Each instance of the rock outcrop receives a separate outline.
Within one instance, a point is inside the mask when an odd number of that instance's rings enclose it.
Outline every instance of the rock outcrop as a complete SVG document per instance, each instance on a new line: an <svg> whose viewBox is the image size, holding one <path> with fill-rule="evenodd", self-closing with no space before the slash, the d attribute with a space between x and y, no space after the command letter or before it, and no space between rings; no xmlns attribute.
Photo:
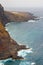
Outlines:
<svg viewBox="0 0 43 65"><path fill-rule="evenodd" d="M0 22L1 20L4 26L6 26L4 25L10 21L5 14L3 6L0 4Z"/></svg>
<svg viewBox="0 0 43 65"><path fill-rule="evenodd" d="M1 21L0 22L0 60L10 58L10 57L16 59L24 59L21 57L17 56L19 50L26 49L30 49L25 47L27 46L23 45L19 45L16 41L11 38L9 34L6 30Z"/></svg>
<svg viewBox="0 0 43 65"><path fill-rule="evenodd" d="M7 16L7 19L8 17L11 23L12 21L15 22L27 22L29 20L34 20L35 18L35 16L32 16L34 15L28 12L11 12L5 11L5 15Z"/></svg>
<svg viewBox="0 0 43 65"><path fill-rule="evenodd" d="M33 20L32 19L34 20L35 18L36 17L31 14L32 13L26 12L12 12L4 11L4 9L2 5L0 3L0 19L5 27L6 22L7 23L12 22L25 22L29 20Z"/></svg>

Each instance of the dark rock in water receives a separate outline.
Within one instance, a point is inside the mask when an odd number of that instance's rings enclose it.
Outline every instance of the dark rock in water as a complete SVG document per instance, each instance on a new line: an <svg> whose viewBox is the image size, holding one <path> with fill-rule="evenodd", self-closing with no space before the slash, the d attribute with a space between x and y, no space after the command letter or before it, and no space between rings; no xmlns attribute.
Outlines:
<svg viewBox="0 0 43 65"><path fill-rule="evenodd" d="M11 38L9 34L6 30L1 21L0 22L0 60L10 58L8 57L12 57L14 59L24 59L22 57L18 57L17 54L18 51L24 49L30 49L25 47L27 46L23 45L19 45L16 41Z"/></svg>
<svg viewBox="0 0 43 65"><path fill-rule="evenodd" d="M5 27L5 23L6 24L13 21L14 22L25 22L29 20L34 20L36 17L31 14L32 13L26 12L14 12L4 11L4 9L2 5L0 3L0 22L1 20L3 24Z"/></svg>

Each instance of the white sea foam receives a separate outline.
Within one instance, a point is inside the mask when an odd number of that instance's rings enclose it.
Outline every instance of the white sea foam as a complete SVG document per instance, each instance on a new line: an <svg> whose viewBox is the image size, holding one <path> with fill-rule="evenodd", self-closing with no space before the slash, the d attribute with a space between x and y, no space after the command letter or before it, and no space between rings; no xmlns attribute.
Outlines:
<svg viewBox="0 0 43 65"><path fill-rule="evenodd" d="M11 23L7 23L6 26L7 26Z"/></svg>
<svg viewBox="0 0 43 65"><path fill-rule="evenodd" d="M32 65L36 65L33 61L31 64Z"/></svg>
<svg viewBox="0 0 43 65"><path fill-rule="evenodd" d="M5 26L6 31L8 31L8 30Z"/></svg>
<svg viewBox="0 0 43 65"><path fill-rule="evenodd" d="M27 22L37 22L34 20L30 20Z"/></svg>
<svg viewBox="0 0 43 65"><path fill-rule="evenodd" d="M30 49L18 51L18 56L20 56L24 57L29 53L33 53L32 50L32 48L30 48Z"/></svg>
<svg viewBox="0 0 43 65"><path fill-rule="evenodd" d="M4 65L4 63L0 63L0 65Z"/></svg>

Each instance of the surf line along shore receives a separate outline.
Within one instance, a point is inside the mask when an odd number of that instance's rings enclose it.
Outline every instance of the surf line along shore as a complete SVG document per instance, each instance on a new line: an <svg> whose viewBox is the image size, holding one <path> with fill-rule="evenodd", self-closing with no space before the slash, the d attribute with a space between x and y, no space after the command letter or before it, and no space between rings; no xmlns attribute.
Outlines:
<svg viewBox="0 0 43 65"><path fill-rule="evenodd" d="M9 20L11 19L8 19L7 15L6 15L3 7L0 3L0 60L10 58L10 57L16 59L25 59L23 57L17 56L18 52L18 51L24 49L22 50L26 49L24 50L29 49L31 48L26 48L26 45L19 45L16 41L11 38L8 32L7 30L6 32L5 25L6 24L12 21ZM25 16L25 13L24 14ZM15 18L15 17L14 16L14 18ZM24 20L24 19L23 18L23 20Z"/></svg>
<svg viewBox="0 0 43 65"><path fill-rule="evenodd" d="M15 11L13 12L9 11L5 11L3 6L0 4L0 19L4 26L6 26L4 25L13 21L14 22L28 22L28 20L35 20L35 18L38 18L32 14L28 12L21 12Z"/></svg>

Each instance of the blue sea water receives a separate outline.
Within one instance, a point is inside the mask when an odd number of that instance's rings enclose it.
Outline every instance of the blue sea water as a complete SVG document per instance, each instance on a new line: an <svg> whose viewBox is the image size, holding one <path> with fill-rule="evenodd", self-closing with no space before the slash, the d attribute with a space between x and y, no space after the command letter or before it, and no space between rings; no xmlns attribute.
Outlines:
<svg viewBox="0 0 43 65"><path fill-rule="evenodd" d="M15 23L13 22L8 25L7 26L9 33L13 39L15 39L18 43L22 44L26 44L27 45L34 50L31 51L33 51L32 55L31 53L27 54L26 58L28 59L28 63L30 61L31 62L35 62L36 64L37 65L43 65L43 20L41 18L40 20L33 22L35 21L31 22L24 22L26 23L23 22L19 23ZM24 63L26 64L24 65L27 65L26 62L27 64L27 60L26 59ZM31 19L30 21L32 21ZM21 64L23 65L25 64ZM29 65L31 65L30 63ZM12 33L12 31L13 31L13 32Z"/></svg>
<svg viewBox="0 0 43 65"><path fill-rule="evenodd" d="M23 55L25 55L26 54L26 56L25 57L26 59L25 60L10 60L10 59L4 62L4 65L43 65L43 19L40 19L36 21L36 20L31 20L27 22L14 23L14 22L12 22L6 25L6 27L11 37L18 42L19 44L24 44L30 47L30 48L32 48L32 51L33 53L26 53L25 51ZM43 10L39 9L40 10L32 9L32 10L30 10L30 12L34 13L34 15L39 16L39 17L43 17L43 14L42 14L43 13L42 11L43 11ZM29 11L29 10L28 11ZM21 54L22 54L22 53Z"/></svg>

